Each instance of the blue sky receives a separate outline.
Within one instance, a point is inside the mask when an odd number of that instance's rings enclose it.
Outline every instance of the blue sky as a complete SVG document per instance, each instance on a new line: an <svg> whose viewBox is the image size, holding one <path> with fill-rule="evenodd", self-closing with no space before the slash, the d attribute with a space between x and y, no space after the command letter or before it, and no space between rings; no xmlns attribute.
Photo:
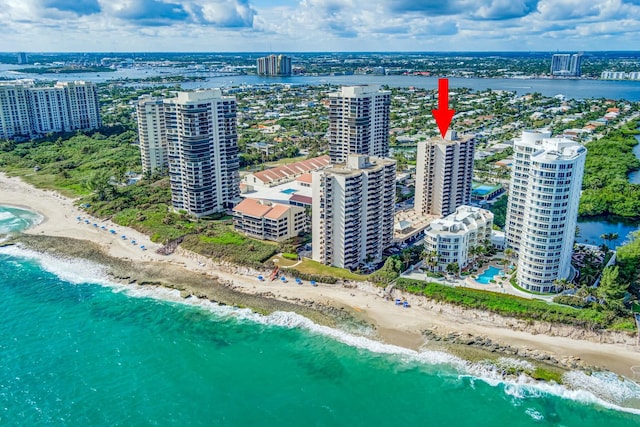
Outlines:
<svg viewBox="0 0 640 427"><path fill-rule="evenodd" d="M0 23L3 27L0 51L262 51L284 52L307 51L537 51L640 50L640 0L0 0Z"/></svg>

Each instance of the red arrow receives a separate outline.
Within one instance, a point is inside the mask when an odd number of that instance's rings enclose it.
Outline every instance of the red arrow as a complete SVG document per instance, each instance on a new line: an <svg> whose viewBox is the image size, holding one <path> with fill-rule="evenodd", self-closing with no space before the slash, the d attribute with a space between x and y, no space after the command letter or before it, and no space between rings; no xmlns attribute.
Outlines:
<svg viewBox="0 0 640 427"><path fill-rule="evenodd" d="M435 119L443 139L445 136L456 110L450 110L448 104L449 97L448 84L448 79L444 78L438 79L438 109L431 110Z"/></svg>

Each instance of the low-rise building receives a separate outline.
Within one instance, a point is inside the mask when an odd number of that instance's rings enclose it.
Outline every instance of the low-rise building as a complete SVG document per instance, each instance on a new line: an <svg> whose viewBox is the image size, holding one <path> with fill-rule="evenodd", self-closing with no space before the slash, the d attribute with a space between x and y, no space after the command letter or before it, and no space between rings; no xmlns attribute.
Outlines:
<svg viewBox="0 0 640 427"><path fill-rule="evenodd" d="M243 233L247 236L263 240L268 240L280 242L297 236L308 230L308 222L304 207L292 206L274 203L265 200L245 199L233 208L234 226L236 230Z"/></svg>
<svg viewBox="0 0 640 427"><path fill-rule="evenodd" d="M252 173L245 176L244 181L247 185L263 187L271 187L292 181L300 176L311 172L329 167L331 163L329 156L325 155L268 169Z"/></svg>
<svg viewBox="0 0 640 427"><path fill-rule="evenodd" d="M490 240L493 221L493 215L490 211L483 209L464 205L457 208L455 212L443 218L431 222L424 232L425 236L424 241L425 251L435 251L438 255L438 265L434 268L438 271L444 271L449 263L457 263L462 270L469 265L473 259L471 248L485 245L485 241Z"/></svg>

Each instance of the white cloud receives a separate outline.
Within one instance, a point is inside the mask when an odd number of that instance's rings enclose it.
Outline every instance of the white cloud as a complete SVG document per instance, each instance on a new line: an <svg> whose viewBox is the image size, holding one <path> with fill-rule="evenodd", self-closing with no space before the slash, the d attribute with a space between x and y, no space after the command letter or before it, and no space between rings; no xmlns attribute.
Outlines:
<svg viewBox="0 0 640 427"><path fill-rule="evenodd" d="M243 50L248 51L285 50L294 51L317 50L355 51L364 50L553 50L566 48L559 40L566 40L567 48L586 50L601 48L637 49L640 15L640 0L484 0L279 0L275 2L262 0L208 0L0 0L0 20L5 30L0 41L0 49L7 50L182 50Z"/></svg>

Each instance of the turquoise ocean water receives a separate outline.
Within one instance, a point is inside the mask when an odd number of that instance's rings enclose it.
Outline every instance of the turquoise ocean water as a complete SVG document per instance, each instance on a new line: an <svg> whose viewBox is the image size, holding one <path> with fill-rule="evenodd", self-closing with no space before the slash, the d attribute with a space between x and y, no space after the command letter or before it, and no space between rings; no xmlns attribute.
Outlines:
<svg viewBox="0 0 640 427"><path fill-rule="evenodd" d="M198 300L183 301L172 291L111 284L98 266L82 261L59 260L14 247L0 249L0 425L137 426L149 425L308 426L360 425L367 426L425 425L432 426L639 426L640 412L618 407L640 397L640 386L606 375L589 376L575 371L566 378L574 389L549 384L528 384L525 379L502 382L491 368L469 364L444 353L432 352L416 353L316 325L292 313L275 313L267 317ZM0 227L23 227L37 218L23 212L4 209L0 211Z"/></svg>

